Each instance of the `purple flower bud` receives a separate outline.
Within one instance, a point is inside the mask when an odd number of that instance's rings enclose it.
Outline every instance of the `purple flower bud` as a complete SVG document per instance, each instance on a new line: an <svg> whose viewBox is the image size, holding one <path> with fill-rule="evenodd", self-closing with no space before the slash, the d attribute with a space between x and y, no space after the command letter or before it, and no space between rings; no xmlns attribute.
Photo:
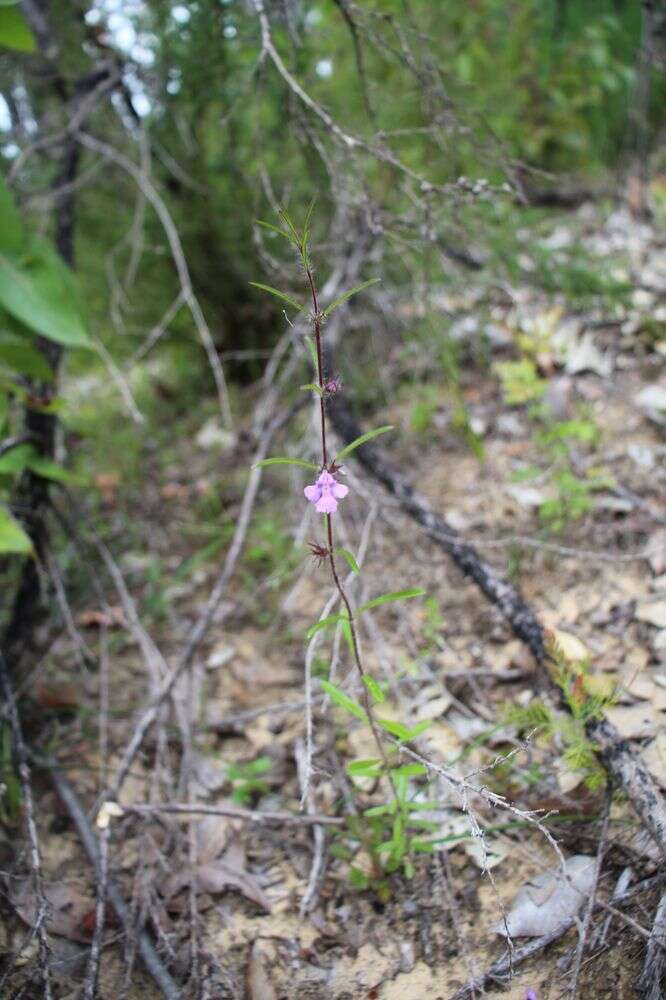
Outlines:
<svg viewBox="0 0 666 1000"><path fill-rule="evenodd" d="M337 502L346 496L349 491L348 487L339 483L327 470L323 470L314 484L306 487L303 492L307 500L315 504L316 512L329 514L337 511Z"/></svg>
<svg viewBox="0 0 666 1000"><path fill-rule="evenodd" d="M531 988L529 988L526 993L525 1000L538 1000L538 998L536 992Z"/></svg>
<svg viewBox="0 0 666 1000"><path fill-rule="evenodd" d="M325 380L323 386L324 392L326 396L332 396L340 392L342 388L342 380L338 375Z"/></svg>

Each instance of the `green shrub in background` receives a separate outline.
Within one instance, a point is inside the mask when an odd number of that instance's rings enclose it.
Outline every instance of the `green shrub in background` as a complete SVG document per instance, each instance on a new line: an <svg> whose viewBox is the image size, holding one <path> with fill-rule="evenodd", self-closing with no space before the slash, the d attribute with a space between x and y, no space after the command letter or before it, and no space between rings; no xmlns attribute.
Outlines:
<svg viewBox="0 0 666 1000"><path fill-rule="evenodd" d="M49 458L39 455L29 437L22 433L22 415L26 407L48 413L58 409L58 401L54 394L54 374L37 340L41 337L66 347L90 347L77 290L72 274L49 244L26 231L5 183L0 179L0 555L7 553L28 554L31 550L30 539L9 508L9 500L18 477L27 469L45 478L60 480L68 478L67 472Z"/></svg>

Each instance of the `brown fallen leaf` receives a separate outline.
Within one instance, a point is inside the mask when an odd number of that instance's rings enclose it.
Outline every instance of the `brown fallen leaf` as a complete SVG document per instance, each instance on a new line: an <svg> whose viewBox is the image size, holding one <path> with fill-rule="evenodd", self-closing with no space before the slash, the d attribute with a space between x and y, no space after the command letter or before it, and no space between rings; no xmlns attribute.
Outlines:
<svg viewBox="0 0 666 1000"><path fill-rule="evenodd" d="M249 900L255 903L267 912L271 912L272 904L254 876L245 870L245 855L242 846L237 842L229 847L218 861L208 860L194 867L188 866L170 876L161 888L161 892L167 904L167 909L171 908L170 904L182 889L194 883L196 891L217 894L232 890L238 891Z"/></svg>
<svg viewBox="0 0 666 1000"><path fill-rule="evenodd" d="M38 684L35 692L38 703L43 707L56 710L63 709L77 709L80 704L80 691L79 687L70 682L50 683L43 682Z"/></svg>
<svg viewBox="0 0 666 1000"><path fill-rule="evenodd" d="M46 928L50 933L61 936L73 941L88 943L91 939L95 928L95 901L81 893L75 886L64 884L46 884L44 888L44 895L47 903ZM31 927L35 927L38 911L38 903L31 881L26 879L12 894L12 903L22 920Z"/></svg>

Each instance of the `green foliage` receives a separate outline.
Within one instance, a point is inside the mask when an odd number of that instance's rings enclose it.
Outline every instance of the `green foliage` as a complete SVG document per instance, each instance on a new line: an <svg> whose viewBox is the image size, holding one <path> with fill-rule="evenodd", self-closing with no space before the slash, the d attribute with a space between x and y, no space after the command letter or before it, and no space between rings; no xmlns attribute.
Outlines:
<svg viewBox="0 0 666 1000"><path fill-rule="evenodd" d="M19 778L15 770L12 751L11 731L8 723L4 722L0 724L0 821L6 824L14 824L19 820L21 808L21 790Z"/></svg>
<svg viewBox="0 0 666 1000"><path fill-rule="evenodd" d="M56 406L53 401L41 403L30 395L33 382L52 382L53 372L44 353L39 348L36 334L63 345L90 346L82 318L73 276L49 245L27 234L6 184L0 179L0 431L11 432L12 402L14 398L26 405L52 412ZM5 453L0 455L0 553L27 554L32 550L31 540L9 511L8 502L18 477L26 470L50 480L72 481L73 477L56 463L38 454L33 445L9 442ZM28 31L18 11L0 7L0 42L6 39L6 15L15 15ZM24 45L23 51L32 51Z"/></svg>
<svg viewBox="0 0 666 1000"><path fill-rule="evenodd" d="M239 804L246 806L268 791L268 784L261 778L272 769L273 763L269 757L258 757L254 761L230 764L226 766L226 775L232 786L232 799Z"/></svg>
<svg viewBox="0 0 666 1000"><path fill-rule="evenodd" d="M434 417L441 403L441 396L436 387L428 385L415 392L417 397L412 403L409 416L411 429L415 433L421 435L427 434L431 430Z"/></svg>
<svg viewBox="0 0 666 1000"><path fill-rule="evenodd" d="M365 709L359 704L334 685L328 681L322 679L321 684L323 689L331 698L334 703L356 718L368 723L368 718Z"/></svg>
<svg viewBox="0 0 666 1000"><path fill-rule="evenodd" d="M378 436L387 432L393 429L393 425L385 425L365 433L354 440L343 448L336 456L334 462L339 465L346 457L359 447Z"/></svg>
<svg viewBox="0 0 666 1000"><path fill-rule="evenodd" d="M600 718L607 707L614 704L616 694L600 695L593 690L589 678L590 661L570 661L555 639L547 636L547 651L553 662L552 675L562 691L569 712L555 711L536 698L525 707L512 704L505 707L504 716L507 722L525 732L536 731L551 742L556 739L561 747L561 757L568 769L583 774L585 783L589 788L597 788L606 781L606 772L597 757L595 747L586 735L585 726L590 719Z"/></svg>
<svg viewBox="0 0 666 1000"><path fill-rule="evenodd" d="M19 0L4 0L0 4L0 47L24 53L33 53L36 49L36 42L21 12L16 9L12 9Z"/></svg>
<svg viewBox="0 0 666 1000"><path fill-rule="evenodd" d="M544 395L547 383L538 373L535 364L527 358L515 361L497 362L494 366L501 382L504 401L508 405L522 405L539 399Z"/></svg>
<svg viewBox="0 0 666 1000"><path fill-rule="evenodd" d="M422 588L409 588L404 590L387 593L374 598L366 602L357 609L357 615L360 615L366 611L383 605L387 603L392 603L404 600L411 599L425 595L426 591Z"/></svg>

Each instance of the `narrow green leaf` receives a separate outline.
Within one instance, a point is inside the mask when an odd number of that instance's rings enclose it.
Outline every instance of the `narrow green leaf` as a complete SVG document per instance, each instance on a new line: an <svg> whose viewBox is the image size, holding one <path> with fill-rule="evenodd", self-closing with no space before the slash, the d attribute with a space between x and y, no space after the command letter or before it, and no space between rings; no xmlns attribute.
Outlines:
<svg viewBox="0 0 666 1000"><path fill-rule="evenodd" d="M382 704L385 700L385 696L380 686L374 678L366 674L363 677L363 681L369 692L373 700L377 704Z"/></svg>
<svg viewBox="0 0 666 1000"><path fill-rule="evenodd" d="M411 844L411 850L417 853L434 853L436 849L436 844L425 840L412 839Z"/></svg>
<svg viewBox="0 0 666 1000"><path fill-rule="evenodd" d="M306 639L309 641L316 633L332 624L339 622L343 616L339 614L335 614L320 620L309 628L306 633Z"/></svg>
<svg viewBox="0 0 666 1000"><path fill-rule="evenodd" d="M314 383L310 383L299 386L302 391L312 391L321 397L323 393L320 387Z"/></svg>
<svg viewBox="0 0 666 1000"><path fill-rule="evenodd" d="M411 741L424 732L431 726L433 720L429 719L422 722L418 724L410 730L407 738Z"/></svg>
<svg viewBox="0 0 666 1000"><path fill-rule="evenodd" d="M406 764L399 767L392 771L392 775L402 775L408 777L419 776L427 773L427 768L421 764L413 763L411 764Z"/></svg>
<svg viewBox="0 0 666 1000"><path fill-rule="evenodd" d="M321 680L321 686L335 703L357 718L365 722L368 721L366 713L362 706L348 696L334 685L327 681Z"/></svg>
<svg viewBox="0 0 666 1000"><path fill-rule="evenodd" d="M393 425L385 425L381 427L365 433L353 441L339 452L334 461L338 464L348 455L366 442L376 437L393 429Z"/></svg>
<svg viewBox="0 0 666 1000"><path fill-rule="evenodd" d="M346 613L343 612L340 617L340 624L343 636L346 642L352 658L355 658L356 653L355 649L353 636L349 619Z"/></svg>
<svg viewBox="0 0 666 1000"><path fill-rule="evenodd" d="M362 283L348 291L344 293L331 303L323 313L324 318L326 318L337 308L353 296L368 287L379 282L380 278L374 278Z"/></svg>
<svg viewBox="0 0 666 1000"><path fill-rule="evenodd" d="M359 567L352 553L348 550L339 546L335 551L343 556L352 571L353 572L358 574L360 571Z"/></svg>
<svg viewBox="0 0 666 1000"><path fill-rule="evenodd" d="M382 763L381 759L372 758L354 761L347 765L347 771L351 777L377 777L381 772Z"/></svg>
<svg viewBox="0 0 666 1000"><path fill-rule="evenodd" d="M315 204L315 197L311 201L307 211L304 223L301 241L301 250L304 257L307 257L307 252L309 240L311 219Z"/></svg>
<svg viewBox="0 0 666 1000"><path fill-rule="evenodd" d="M372 807L365 810L362 814L370 818L377 817L391 814L394 810L392 804L383 804L383 805Z"/></svg>
<svg viewBox="0 0 666 1000"><path fill-rule="evenodd" d="M285 302L290 305L298 311L302 310L304 306L287 294L271 286L262 283L251 281L250 285L264 291Z"/></svg>
<svg viewBox="0 0 666 1000"><path fill-rule="evenodd" d="M390 720L378 719L377 721L380 727L398 739L402 741L409 739L410 730L404 724Z"/></svg>
<svg viewBox="0 0 666 1000"><path fill-rule="evenodd" d="M311 337L307 337L306 342L313 364L316 373L318 376L318 361L316 349L315 345Z"/></svg>
<svg viewBox="0 0 666 1000"><path fill-rule="evenodd" d="M253 468L265 467L275 465L294 465L303 467L311 470L318 471L320 467L314 463L299 459L287 457L273 457L261 461L255 464Z"/></svg>
<svg viewBox="0 0 666 1000"><path fill-rule="evenodd" d="M289 233L282 229L270 223L266 222L262 220L254 220L258 225L279 235L285 238L291 242L291 237Z"/></svg>
<svg viewBox="0 0 666 1000"><path fill-rule="evenodd" d="M289 231L291 240L297 247L300 246L300 236L288 212L283 208L278 209L278 215L283 223Z"/></svg>
<svg viewBox="0 0 666 1000"><path fill-rule="evenodd" d="M9 412L9 398L5 391L0 391L0 431L1 433L7 420Z"/></svg>
<svg viewBox="0 0 666 1000"><path fill-rule="evenodd" d="M22 528L5 507L0 507L0 553L16 553L27 554L32 551L32 544L29 537Z"/></svg>
<svg viewBox="0 0 666 1000"><path fill-rule="evenodd" d="M422 588L410 588L402 591L387 593L377 597L365 603L358 608L356 613L359 615L366 611L384 604L413 598L422 596L427 592Z"/></svg>

